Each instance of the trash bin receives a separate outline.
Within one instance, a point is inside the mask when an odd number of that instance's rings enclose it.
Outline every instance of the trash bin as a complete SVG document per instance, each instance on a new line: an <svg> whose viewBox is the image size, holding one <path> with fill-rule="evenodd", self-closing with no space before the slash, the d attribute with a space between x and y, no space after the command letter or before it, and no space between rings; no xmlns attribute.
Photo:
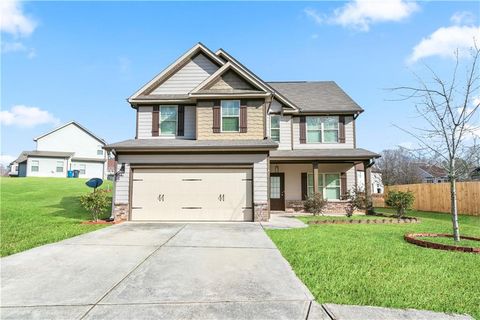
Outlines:
<svg viewBox="0 0 480 320"><path fill-rule="evenodd" d="M74 172L73 174L73 170L68 170L67 173L67 177L69 178L73 178Z"/></svg>
<svg viewBox="0 0 480 320"><path fill-rule="evenodd" d="M73 176L74 178L78 178L79 176L80 171L78 170L73 170Z"/></svg>

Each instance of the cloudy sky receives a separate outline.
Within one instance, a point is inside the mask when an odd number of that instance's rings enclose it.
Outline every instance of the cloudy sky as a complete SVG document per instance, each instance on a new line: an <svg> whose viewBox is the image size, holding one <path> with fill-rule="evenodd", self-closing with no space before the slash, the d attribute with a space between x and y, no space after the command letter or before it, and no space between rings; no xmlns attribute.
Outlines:
<svg viewBox="0 0 480 320"><path fill-rule="evenodd" d="M357 124L357 145L377 152L398 145L412 146L413 140L393 125L408 129L418 123L412 102L401 100L387 88L414 84L414 72L422 75L427 64L443 75L448 75L454 64L452 52L458 47L461 54L471 47L474 36L480 38L479 18L480 4L475 1L464 2L391 0L382 2L357 0L348 2L211 2L207 3L151 2L32 2L0 1L1 61L1 162L10 162L23 150L34 150L33 138L67 121L76 120L109 142L132 138L135 133L135 116L125 99L199 40L213 50L223 48L265 80L334 80L365 109Z"/></svg>

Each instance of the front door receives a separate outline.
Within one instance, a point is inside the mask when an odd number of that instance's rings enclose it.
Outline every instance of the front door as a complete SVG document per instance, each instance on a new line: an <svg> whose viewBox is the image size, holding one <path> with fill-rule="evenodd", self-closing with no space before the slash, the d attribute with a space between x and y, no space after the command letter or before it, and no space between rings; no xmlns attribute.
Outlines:
<svg viewBox="0 0 480 320"><path fill-rule="evenodd" d="M285 203L284 180L284 173L270 173L270 209L276 211L285 211Z"/></svg>

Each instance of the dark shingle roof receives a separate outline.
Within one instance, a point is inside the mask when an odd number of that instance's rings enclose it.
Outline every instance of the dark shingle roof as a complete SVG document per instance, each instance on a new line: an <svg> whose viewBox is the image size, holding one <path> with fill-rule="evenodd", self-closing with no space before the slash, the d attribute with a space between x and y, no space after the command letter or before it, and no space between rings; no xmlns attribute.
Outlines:
<svg viewBox="0 0 480 320"><path fill-rule="evenodd" d="M46 151L39 151L33 150L35 151L23 151L19 156L14 162L21 163L27 160L28 156L45 157L70 158L75 153L71 152L66 152Z"/></svg>
<svg viewBox="0 0 480 320"><path fill-rule="evenodd" d="M371 151L359 148L354 149L314 149L310 150L306 149L298 150L279 150L271 151L270 154L272 160L275 160L275 158L292 158L290 159L299 158L324 159L344 159L359 160L375 158L379 158L381 156Z"/></svg>
<svg viewBox="0 0 480 320"><path fill-rule="evenodd" d="M287 98L300 108L301 112L323 112L327 113L332 112L361 112L364 110L349 96L333 81L320 81L316 82L302 81L296 82L267 82L268 84Z"/></svg>
<svg viewBox="0 0 480 320"><path fill-rule="evenodd" d="M107 145L104 149L109 150L113 149L117 150L158 150L181 149L195 150L208 149L251 149L274 149L278 147L277 143L270 139L258 140L194 140L172 139L132 139Z"/></svg>

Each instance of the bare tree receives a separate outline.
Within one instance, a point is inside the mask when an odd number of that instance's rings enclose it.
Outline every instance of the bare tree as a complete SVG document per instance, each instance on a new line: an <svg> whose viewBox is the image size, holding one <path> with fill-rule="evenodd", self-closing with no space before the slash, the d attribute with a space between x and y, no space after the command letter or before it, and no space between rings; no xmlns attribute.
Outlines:
<svg viewBox="0 0 480 320"><path fill-rule="evenodd" d="M418 86L405 86L392 89L402 92L404 100L414 100L416 110L420 118L424 120L424 127L411 130L399 128L414 137L420 145L424 154L430 153L430 159L438 159L438 164L443 166L448 173L450 183L451 209L454 241L460 241L460 234L458 220L457 198L456 183L461 174L456 161L461 158L468 162L470 157L469 153L475 140L471 138L479 128L478 123L477 111L480 105L479 101L474 99L479 97L479 72L478 63L480 51L475 42L469 58L460 61L458 49L455 54L456 61L450 80L443 79L431 68L426 66L432 77L432 82L427 82L417 75ZM465 75L460 77L458 71L464 67Z"/></svg>
<svg viewBox="0 0 480 320"><path fill-rule="evenodd" d="M376 166L382 174L382 181L384 185L410 184L415 183L420 183L422 178L419 173L416 159L410 154L410 151L403 147L399 147L395 149L382 150L381 157L376 162Z"/></svg>

